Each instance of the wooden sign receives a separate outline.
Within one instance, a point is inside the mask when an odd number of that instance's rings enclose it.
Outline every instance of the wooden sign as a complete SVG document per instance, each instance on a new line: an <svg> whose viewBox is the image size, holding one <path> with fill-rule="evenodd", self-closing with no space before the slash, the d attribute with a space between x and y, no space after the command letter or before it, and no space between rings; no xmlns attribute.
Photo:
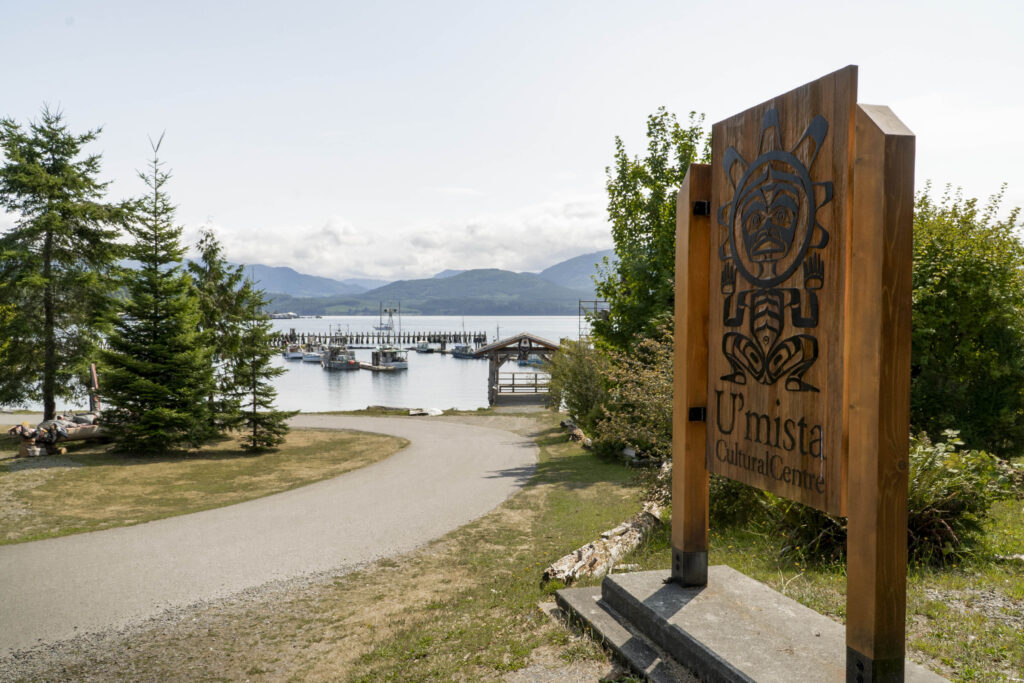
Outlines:
<svg viewBox="0 0 1024 683"><path fill-rule="evenodd" d="M684 586L705 586L708 579L708 470L847 518L847 682L903 681L904 666L912 252L914 135L886 106L856 104L857 68L850 66L714 125L712 165L691 165L677 198L673 467L672 578Z"/></svg>
<svg viewBox="0 0 1024 683"><path fill-rule="evenodd" d="M845 514L843 438L845 317L857 70L853 65L713 125L712 134L707 421L706 466L708 470L834 514Z"/></svg>

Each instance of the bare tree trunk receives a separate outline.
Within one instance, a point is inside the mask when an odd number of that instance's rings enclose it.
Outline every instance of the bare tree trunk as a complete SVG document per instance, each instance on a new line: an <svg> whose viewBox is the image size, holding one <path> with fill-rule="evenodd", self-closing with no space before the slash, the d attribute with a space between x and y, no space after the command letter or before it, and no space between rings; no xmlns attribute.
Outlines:
<svg viewBox="0 0 1024 683"><path fill-rule="evenodd" d="M57 366L56 347L54 286L51 278L52 268L53 232L48 230L45 238L43 254L43 277L45 281L44 298L44 360L42 384L44 420L53 420L56 414L55 407L56 375Z"/></svg>

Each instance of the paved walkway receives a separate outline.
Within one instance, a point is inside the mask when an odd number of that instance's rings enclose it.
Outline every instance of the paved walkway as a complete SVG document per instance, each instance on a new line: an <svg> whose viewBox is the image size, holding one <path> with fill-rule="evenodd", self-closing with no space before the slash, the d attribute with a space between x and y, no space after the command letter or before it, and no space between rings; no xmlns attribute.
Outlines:
<svg viewBox="0 0 1024 683"><path fill-rule="evenodd" d="M412 442L407 448L380 462L333 479L245 503L129 527L0 547L0 658L22 648L141 621L164 610L229 595L264 583L328 570L351 567L386 556L407 552L488 512L519 488L533 472L538 452L532 440L506 431L421 417L413 418L299 415L291 423L296 426L352 429L400 436Z"/></svg>

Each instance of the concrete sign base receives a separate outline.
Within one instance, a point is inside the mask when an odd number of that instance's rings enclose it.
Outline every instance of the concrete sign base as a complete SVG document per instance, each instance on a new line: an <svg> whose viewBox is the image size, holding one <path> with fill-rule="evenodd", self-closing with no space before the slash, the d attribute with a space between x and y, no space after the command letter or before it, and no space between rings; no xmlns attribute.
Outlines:
<svg viewBox="0 0 1024 683"><path fill-rule="evenodd" d="M564 589L557 592L558 604L572 617L591 629L638 672L652 680L680 680L678 671L668 673L680 664L703 681L776 681L783 683L798 681L847 681L847 660L845 628L841 625L725 565L711 566L706 587L686 588L667 582L669 571L652 571L606 576L599 591L593 588ZM917 664L906 661L905 681L918 683L941 683L945 679Z"/></svg>

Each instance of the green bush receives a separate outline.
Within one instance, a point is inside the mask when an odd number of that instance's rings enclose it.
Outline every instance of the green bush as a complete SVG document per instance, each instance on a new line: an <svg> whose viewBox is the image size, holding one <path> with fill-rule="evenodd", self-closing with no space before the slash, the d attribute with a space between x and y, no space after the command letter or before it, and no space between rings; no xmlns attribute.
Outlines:
<svg viewBox="0 0 1024 683"><path fill-rule="evenodd" d="M717 474L711 473L709 480L709 522L712 527L740 526L762 521L767 494L759 489Z"/></svg>
<svg viewBox="0 0 1024 683"><path fill-rule="evenodd" d="M669 326L661 326L655 336L639 337L628 352L608 350L607 385L609 389L604 405L604 416L595 427L597 440L632 446L640 457L661 460L670 459L672 454L673 338Z"/></svg>
<svg viewBox="0 0 1024 683"><path fill-rule="evenodd" d="M997 219L1003 194L999 192L982 208L976 199L964 199L958 191L933 202L927 187L916 199L914 228L913 307L911 403L911 429L935 435L956 427L969 447L987 450L1003 458L1021 454L1024 449L1024 247L1015 232L1020 209L1013 209L1004 220Z"/></svg>
<svg viewBox="0 0 1024 683"><path fill-rule="evenodd" d="M603 415L603 405L607 395L606 379L608 363L606 356L586 342L562 339L560 349L548 362L547 369L551 376L549 391L549 407L557 409L564 404L574 422L587 431L592 430L597 422Z"/></svg>
<svg viewBox="0 0 1024 683"><path fill-rule="evenodd" d="M984 451L959 449L963 444L955 431L948 430L943 434L947 441L934 443L924 434L911 438L908 504L908 556L911 562L938 565L959 561L973 553L982 534L984 522L994 501L1011 495L1010 481L1000 470L998 458ZM766 504L767 520L770 530L785 539L783 554L799 556L803 561L836 562L845 556L846 521L801 504L769 495Z"/></svg>
<svg viewBox="0 0 1024 683"><path fill-rule="evenodd" d="M948 430L943 433L946 442L933 443L923 434L911 440L908 507L908 551L911 558L918 561L937 564L960 559L969 552L983 533L983 524L993 503L1009 494L1009 483L999 472L997 458L987 452L974 450L957 450L962 444L956 431Z"/></svg>

